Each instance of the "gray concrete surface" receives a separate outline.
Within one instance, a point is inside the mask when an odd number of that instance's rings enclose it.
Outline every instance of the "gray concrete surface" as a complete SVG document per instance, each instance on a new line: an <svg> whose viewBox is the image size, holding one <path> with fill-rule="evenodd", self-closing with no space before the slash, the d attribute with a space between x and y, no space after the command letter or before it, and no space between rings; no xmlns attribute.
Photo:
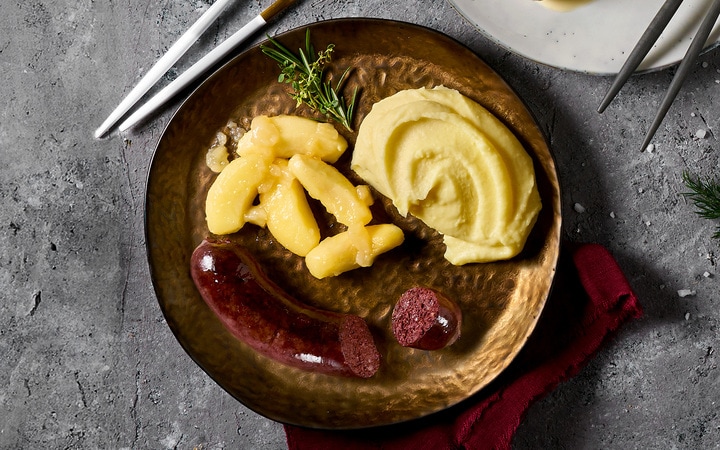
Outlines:
<svg viewBox="0 0 720 450"><path fill-rule="evenodd" d="M144 251L143 214L144 184L153 149L179 99L143 128L96 141L91 134L125 94L211 2L207 0L170 1L150 0L9 0L0 8L0 158L0 437L0 448L204 448L286 448L282 427L247 410L214 384L183 352L165 323L152 290ZM654 151L639 151L637 147L674 70L633 77L610 109L602 116L594 112L611 79L546 68L500 49L466 23L445 0L394 3L384 0L302 1L265 31L272 33L328 18L363 16L399 19L435 28L465 43L499 71L528 103L551 141L563 186L564 234L568 240L601 242L613 251L639 296L646 312L644 319L631 324L578 375L531 408L515 439L515 448L710 448L720 446L718 335L720 317L719 242L710 238L717 223L696 217L693 206L683 198L682 171L720 176L720 53L713 51L702 56L656 137ZM163 84L268 5L258 0L237 2L164 80ZM690 289L696 294L680 298L680 289ZM582 214L573 209L576 202L584 207Z"/></svg>

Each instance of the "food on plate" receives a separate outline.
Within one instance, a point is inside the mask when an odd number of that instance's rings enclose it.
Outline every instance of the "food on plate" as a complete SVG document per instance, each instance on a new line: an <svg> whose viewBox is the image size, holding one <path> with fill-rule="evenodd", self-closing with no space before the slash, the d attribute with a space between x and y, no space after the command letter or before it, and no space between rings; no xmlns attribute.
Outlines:
<svg viewBox="0 0 720 450"><path fill-rule="evenodd" d="M370 267L377 256L399 246L404 240L403 230L392 224L380 224L365 227L360 225L350 227L345 231L325 239L307 254L305 260L307 268L313 276L319 279L337 275L359 267Z"/></svg>
<svg viewBox="0 0 720 450"><path fill-rule="evenodd" d="M358 316L327 311L309 306L294 298L270 280L247 251L228 240L204 240L194 251L191 257L191 276L203 299L230 333L256 351L281 363L301 369L327 374L370 378L379 370L380 356L366 322Z"/></svg>
<svg viewBox="0 0 720 450"><path fill-rule="evenodd" d="M252 119L250 130L241 137L237 143L235 152L240 156L261 151L269 151L274 157L288 159L297 154L311 155L330 163L334 163L343 154L347 147L347 142L337 131L333 125L298 116L286 115L270 116L260 115Z"/></svg>
<svg viewBox="0 0 720 450"><path fill-rule="evenodd" d="M327 237L322 242L333 238L313 253L313 262L309 263L310 272L319 278L337 275L353 268L370 266L378 255L402 243L402 232L393 225L381 226L382 232L371 232L365 227L373 218L369 207L374 202L368 185L354 186L332 163L337 161L347 148L347 142L332 125L296 116L281 115L272 117L258 116L252 120L250 130L238 137L238 133L227 135L219 133L206 158L209 167L220 172L208 191L205 208L208 230L215 235L225 235L237 232L248 222L268 229L279 244L303 258L319 246L322 238L316 218L308 202L306 193L321 203L347 230L336 236ZM228 145L234 149L235 158L228 162ZM227 127L231 132L238 127ZM390 234L385 230L396 228Z"/></svg>
<svg viewBox="0 0 720 450"><path fill-rule="evenodd" d="M372 197L360 193L345 176L332 166L316 158L303 155L295 155L289 161L288 167L290 171L300 182L311 197L321 202L328 212L332 214L338 222L348 226L357 225L366 225L372 218L368 202L372 203Z"/></svg>
<svg viewBox="0 0 720 450"><path fill-rule="evenodd" d="M391 200L400 214L414 216L444 235L445 259L456 265L477 262L487 262L512 258L521 251L541 209L541 202L536 184L533 161L513 133L489 111L456 90L440 86L431 89L422 88L401 91L376 103L361 123L350 167L368 183Z"/></svg>
<svg viewBox="0 0 720 450"><path fill-rule="evenodd" d="M391 316L392 332L400 345L425 350L438 350L452 344L459 338L461 331L462 315L459 306L440 292L426 287L414 287L403 293L394 308Z"/></svg>
<svg viewBox="0 0 720 450"><path fill-rule="evenodd" d="M557 11L566 12L576 8L584 4L588 3L593 0L535 0L536 2L545 7Z"/></svg>
<svg viewBox="0 0 720 450"><path fill-rule="evenodd" d="M206 200L206 220L210 232L221 235L234 233L241 229L247 221L246 215L250 210L257 195L259 186L268 178L271 160L273 159L258 153L235 159L225 166L209 189Z"/></svg>
<svg viewBox="0 0 720 450"><path fill-rule="evenodd" d="M272 169L275 176L275 182L259 195L261 209L260 214L265 213L265 224L275 239L283 246L292 252L300 256L304 256L319 244L321 236L318 224L306 198L305 192L301 184L290 172L287 166L287 161L278 160ZM255 223L261 226L262 222L259 221Z"/></svg>
<svg viewBox="0 0 720 450"><path fill-rule="evenodd" d="M213 172L218 173L222 171L227 164L229 164L229 153L226 145L227 141L227 136L223 133L218 133L218 142L209 149L206 154L206 164Z"/></svg>
<svg viewBox="0 0 720 450"><path fill-rule="evenodd" d="M332 58L332 54L335 48L334 44L328 44L325 50L316 52L310 38L310 31L308 27L305 38L305 49L298 49L298 55L292 52L275 39L269 38L270 45L261 45L260 48L263 53L277 62L281 70L278 81L290 85L292 89L290 95L297 103L298 107L304 104L311 109L340 124L351 131L356 98L358 91L356 87L348 102L342 92L343 86L352 67L348 67L333 86L331 80L325 80L325 68Z"/></svg>

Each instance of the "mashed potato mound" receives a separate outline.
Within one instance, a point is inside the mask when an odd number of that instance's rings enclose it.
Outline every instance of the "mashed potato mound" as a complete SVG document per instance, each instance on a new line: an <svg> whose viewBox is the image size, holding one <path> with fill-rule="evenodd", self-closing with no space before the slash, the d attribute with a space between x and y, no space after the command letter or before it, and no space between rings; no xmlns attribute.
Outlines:
<svg viewBox="0 0 720 450"><path fill-rule="evenodd" d="M477 262L487 262L512 258L521 251L541 209L540 197L537 189L532 159L509 129L485 108L454 90L442 87L401 91L376 103L361 124L350 167L375 189L390 199L402 215L411 214L444 235L445 259L456 265Z"/></svg>

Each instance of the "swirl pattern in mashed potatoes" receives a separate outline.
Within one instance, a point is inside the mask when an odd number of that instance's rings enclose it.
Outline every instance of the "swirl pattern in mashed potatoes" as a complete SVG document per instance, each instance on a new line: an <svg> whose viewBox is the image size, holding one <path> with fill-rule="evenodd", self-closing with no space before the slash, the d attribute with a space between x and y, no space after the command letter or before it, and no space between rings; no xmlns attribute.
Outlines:
<svg viewBox="0 0 720 450"><path fill-rule="evenodd" d="M351 168L379 192L390 198L401 215L411 214L442 234L446 246L445 259L456 265L477 262L487 262L512 258L521 251L541 209L541 203L535 180L533 161L511 131L486 109L457 91L440 86L432 89L414 89L401 91L375 104L360 126L351 164Z"/></svg>

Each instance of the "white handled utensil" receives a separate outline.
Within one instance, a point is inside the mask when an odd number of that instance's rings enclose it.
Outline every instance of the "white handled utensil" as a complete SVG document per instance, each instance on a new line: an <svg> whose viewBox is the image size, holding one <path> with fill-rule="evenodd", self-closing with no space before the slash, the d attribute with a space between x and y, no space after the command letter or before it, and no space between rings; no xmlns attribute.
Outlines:
<svg viewBox="0 0 720 450"><path fill-rule="evenodd" d="M203 74L231 52L236 47L251 36L261 28L273 17L294 3L296 0L277 0L230 37L224 41L178 77L142 106L118 126L121 131L125 131L150 115L176 94Z"/></svg>
<svg viewBox="0 0 720 450"><path fill-rule="evenodd" d="M157 82L177 61L207 29L219 16L222 12L233 0L217 0L170 48L146 74L94 133L95 138L100 138Z"/></svg>

